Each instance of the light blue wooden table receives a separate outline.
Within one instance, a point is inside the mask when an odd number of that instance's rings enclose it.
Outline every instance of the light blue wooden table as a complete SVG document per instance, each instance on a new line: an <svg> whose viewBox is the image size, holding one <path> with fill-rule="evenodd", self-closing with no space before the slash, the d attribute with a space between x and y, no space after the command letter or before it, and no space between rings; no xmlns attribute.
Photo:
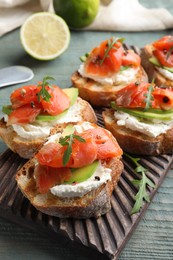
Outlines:
<svg viewBox="0 0 173 260"><path fill-rule="evenodd" d="M28 84L36 83L41 80L46 75L52 76L56 79L56 83L62 88L70 86L70 76L78 67L80 63L79 57L101 41L107 39L113 35L126 38L126 42L131 45L136 45L141 47L148 43L153 41L166 34L171 33L171 31L146 32L130 33L119 32L114 33L110 32L71 32L71 39L69 48L64 54L55 60L46 62L42 61L37 61L28 56L21 47L19 36L19 31L18 29L0 38L0 68L15 65L24 65L30 67L34 72L34 77ZM173 170L171 169L168 173L163 183L155 196L146 213L123 250L119 258L120 260L152 259L162 260L165 259L173 259ZM51 260L55 259L62 260L79 260L96 259L97 254L89 249L84 247L74 245L70 243L64 244L62 240L52 241L47 237L42 236L31 230L27 229L1 218L0 221L0 259L5 260L21 260L25 259L42 260ZM0 90L0 110L3 105L8 104L11 91L22 85L18 85L4 88ZM173 0L168 1L156 1L155 5L159 6L163 3L173 12ZM0 140L0 153L4 152L7 146ZM147 7L155 4L148 1L143 1ZM104 256L99 259L106 259Z"/></svg>

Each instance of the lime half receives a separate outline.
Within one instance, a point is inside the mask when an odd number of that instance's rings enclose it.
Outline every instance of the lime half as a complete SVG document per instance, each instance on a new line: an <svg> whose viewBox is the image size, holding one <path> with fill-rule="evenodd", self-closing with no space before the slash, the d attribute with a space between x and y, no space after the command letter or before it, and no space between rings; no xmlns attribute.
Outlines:
<svg viewBox="0 0 173 260"><path fill-rule="evenodd" d="M32 15L26 20L22 26L20 31L20 35L21 43L26 52L31 56L37 59L42 60L49 60L54 59L60 55L68 48L70 40L70 32L68 27L65 21L60 17L58 15L46 12L40 12Z"/></svg>
<svg viewBox="0 0 173 260"><path fill-rule="evenodd" d="M100 0L53 0L53 4L55 12L55 13L63 18L71 28L82 28L87 26L93 22L98 12L99 8Z"/></svg>

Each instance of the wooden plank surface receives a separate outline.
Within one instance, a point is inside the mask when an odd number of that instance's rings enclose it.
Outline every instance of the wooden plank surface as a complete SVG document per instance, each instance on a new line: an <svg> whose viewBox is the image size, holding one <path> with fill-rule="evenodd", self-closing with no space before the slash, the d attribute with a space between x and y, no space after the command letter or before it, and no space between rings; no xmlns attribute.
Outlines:
<svg viewBox="0 0 173 260"><path fill-rule="evenodd" d="M0 68L13 65L26 65L33 69L35 76L29 83L36 83L46 75L50 75L55 77L57 84L63 88L70 85L70 76L75 69L77 69L80 63L79 58L82 54L86 52L102 40L109 38L113 35L117 36L124 37L129 45L137 45L140 47L151 41L151 42L166 34L171 33L169 31L137 33L85 32L72 32L71 36L71 40L69 48L62 56L55 60L50 62L44 62L36 61L24 53L20 44L19 35L19 30L16 30L0 38ZM170 170L154 198L145 215L122 252L119 259L156 259L160 260L165 259L173 259L173 170ZM27 229L3 219L0 219L0 259L43 259L60 259L84 259L95 259L99 256L100 259L107 259L107 258L92 251L87 248L61 240L54 241L50 241L48 237L45 237ZM18 86L16 86L0 89L0 108L9 102L9 93ZM0 152L2 152L7 148L0 140Z"/></svg>

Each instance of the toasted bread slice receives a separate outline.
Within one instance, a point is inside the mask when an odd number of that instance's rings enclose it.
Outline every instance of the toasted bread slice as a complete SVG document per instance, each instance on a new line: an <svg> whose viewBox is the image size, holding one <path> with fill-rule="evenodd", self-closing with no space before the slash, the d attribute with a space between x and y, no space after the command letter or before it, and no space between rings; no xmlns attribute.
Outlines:
<svg viewBox="0 0 173 260"><path fill-rule="evenodd" d="M51 215L63 218L81 218L98 217L108 212L111 208L111 199L110 199L112 192L116 185L122 172L123 166L122 162L117 157L108 161L102 162L105 167L112 169L112 180L104 184L98 188L89 192L82 197L68 198L61 198L56 196L51 193L44 194L40 194L37 190L36 184L35 180L33 176L34 163L34 159L29 160L17 174L16 179L18 185L23 194L28 198L33 206L42 212Z"/></svg>
<svg viewBox="0 0 173 260"><path fill-rule="evenodd" d="M0 121L0 136L2 139L12 151L18 154L22 157L28 159L37 151L41 144L45 141L45 137L43 138L35 138L33 135L33 138L28 140L28 139L23 138L17 134L14 130L12 126L7 126L6 122L2 118ZM93 109L92 108L89 103L79 97L78 98L76 102L80 104L81 109L80 113L82 118L82 121L88 121L94 123L97 121L96 116ZM62 125L61 122L60 125Z"/></svg>
<svg viewBox="0 0 173 260"><path fill-rule="evenodd" d="M119 179L123 169L123 164L121 158L117 157L109 159L104 160L100 161L103 166L112 170L111 175L111 179L97 188L88 192L84 196L80 197L60 197L53 195L50 191L45 194L40 194L38 191L34 175L35 157L33 157L18 171L16 175L16 179L18 186L26 198L30 201L33 206L42 212L51 215L63 218L83 218L98 217L108 212L111 208L111 196L114 189ZM51 133L54 134L60 130L60 127L52 129Z"/></svg>
<svg viewBox="0 0 173 260"><path fill-rule="evenodd" d="M126 127L117 125L114 115L114 110L112 109L107 109L102 113L105 126L115 137L121 148L126 152L133 153L133 154L150 155L168 154L172 154L173 152L173 129L168 130L165 134L161 134L155 138L146 135L137 131L134 131L127 128Z"/></svg>
<svg viewBox="0 0 173 260"><path fill-rule="evenodd" d="M148 76L149 82L153 82L151 81L154 80L154 83L158 86L173 87L173 81L165 77L157 70L157 66L156 66L149 61L150 58L153 57L152 50L153 52L154 48L150 43L150 45L146 45L141 51L141 63L146 72Z"/></svg>
<svg viewBox="0 0 173 260"><path fill-rule="evenodd" d="M148 78L147 75L141 65L135 77L131 82L127 80L127 84L117 84L116 86L116 82L114 85L102 84L91 79L82 77L77 71L72 75L71 80L73 85L78 88L80 97L88 101L93 105L95 106L99 106L110 107L110 102L115 100L117 91L118 91L130 83L133 82L139 81L148 82Z"/></svg>

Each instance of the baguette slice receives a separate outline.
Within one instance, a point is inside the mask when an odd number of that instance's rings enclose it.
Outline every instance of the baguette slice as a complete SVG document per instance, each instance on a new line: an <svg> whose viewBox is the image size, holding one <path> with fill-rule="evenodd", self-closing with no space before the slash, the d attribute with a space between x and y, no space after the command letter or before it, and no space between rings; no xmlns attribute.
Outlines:
<svg viewBox="0 0 173 260"><path fill-rule="evenodd" d="M50 215L62 218L83 218L98 217L108 212L111 208L111 196L114 189L119 179L123 169L123 164L120 157L119 159L118 157L101 161L102 165L111 169L112 169L112 179L102 185L96 189L89 192L82 197L63 198L53 195L50 191L46 194L40 194L37 189L35 179L33 175L35 164L35 159L33 156L16 174L16 179L18 186L24 195L31 203L35 208L44 213ZM54 128L51 132L51 134L54 134L60 130L60 127Z"/></svg>
<svg viewBox="0 0 173 260"><path fill-rule="evenodd" d="M45 138L34 138L34 135L32 140L28 140L20 136L13 130L12 126L7 126L6 123L3 118L0 121L0 136L2 139L12 151L18 154L22 157L27 159L31 158L33 154L37 151L40 146L45 140ZM89 103L79 97L78 97L76 102L80 103L81 109L82 121L88 121L94 123L97 121L95 113Z"/></svg>
<svg viewBox="0 0 173 260"><path fill-rule="evenodd" d="M165 77L157 70L157 66L156 66L149 61L150 58L153 57L152 52L154 49L154 47L150 44L151 45L146 45L141 51L141 61L142 65L146 72L148 76L149 80L151 83L154 78L154 83L158 86L173 87L173 81Z"/></svg>
<svg viewBox="0 0 173 260"><path fill-rule="evenodd" d="M91 79L82 77L77 71L72 74L71 80L73 85L78 88L80 97L88 101L93 105L95 106L99 106L110 107L110 102L115 100L116 98L116 94L117 92L128 84L132 82L140 81L147 82L148 82L148 78L146 73L142 67L141 65L136 76L133 81L127 81L127 84L115 85L102 84Z"/></svg>
<svg viewBox="0 0 173 260"><path fill-rule="evenodd" d="M157 137L156 138L150 137L146 135L136 131L133 131L123 126L121 126L117 125L116 120L114 116L114 110L112 109L107 109L102 113L105 126L110 132L114 135L123 151L135 154L148 155L173 154L173 129L168 130L165 134L161 134Z"/></svg>

